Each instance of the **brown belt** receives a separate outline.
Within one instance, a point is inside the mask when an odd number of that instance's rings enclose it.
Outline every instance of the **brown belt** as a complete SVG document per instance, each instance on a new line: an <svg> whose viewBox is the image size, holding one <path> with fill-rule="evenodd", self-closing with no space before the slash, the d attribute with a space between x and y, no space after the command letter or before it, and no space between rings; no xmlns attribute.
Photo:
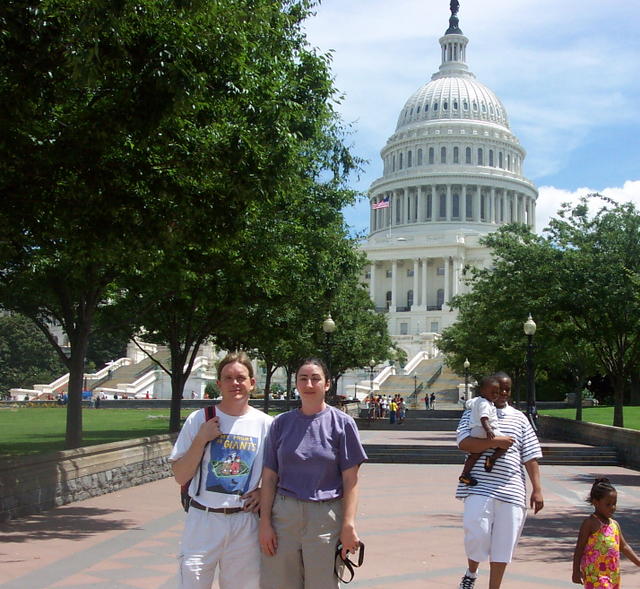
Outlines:
<svg viewBox="0 0 640 589"><path fill-rule="evenodd" d="M233 508L213 508L205 506L199 503L192 498L190 502L190 507L194 507L194 508L208 512L217 513L221 513L227 515L238 513L243 511L243 509L239 507Z"/></svg>

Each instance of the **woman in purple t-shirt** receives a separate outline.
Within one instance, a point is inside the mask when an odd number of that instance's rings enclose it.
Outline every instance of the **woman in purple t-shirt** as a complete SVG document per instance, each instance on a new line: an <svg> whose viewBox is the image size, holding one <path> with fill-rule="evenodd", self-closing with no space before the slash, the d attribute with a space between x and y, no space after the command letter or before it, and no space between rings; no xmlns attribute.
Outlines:
<svg viewBox="0 0 640 589"><path fill-rule="evenodd" d="M334 570L335 549L338 543L342 544L343 557L358 550L360 543L355 527L358 487L358 472L360 464L367 459L354 420L343 412L325 403L325 394L331 385L328 370L321 360L313 358L303 361L296 373L296 385L300 394L301 408L280 415L274 420L265 445L259 538L262 551L261 572L261 589L330 589L339 587Z"/></svg>

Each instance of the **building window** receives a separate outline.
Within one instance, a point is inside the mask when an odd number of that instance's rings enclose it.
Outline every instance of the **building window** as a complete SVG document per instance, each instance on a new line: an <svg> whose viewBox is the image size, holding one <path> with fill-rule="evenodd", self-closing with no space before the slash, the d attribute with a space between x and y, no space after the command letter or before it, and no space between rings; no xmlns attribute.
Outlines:
<svg viewBox="0 0 640 589"><path fill-rule="evenodd" d="M439 201L440 205L439 216L441 218L446 218L447 214L446 205L446 194L440 194Z"/></svg>
<svg viewBox="0 0 640 589"><path fill-rule="evenodd" d="M400 153L399 156L399 170L402 170L403 166L403 153Z"/></svg>
<svg viewBox="0 0 640 589"><path fill-rule="evenodd" d="M441 160L441 163L446 163L446 147L441 147L441 152L440 156Z"/></svg>
<svg viewBox="0 0 640 589"><path fill-rule="evenodd" d="M418 149L417 152L417 164L418 166L422 165L423 161L423 154L422 149Z"/></svg>
<svg viewBox="0 0 640 589"><path fill-rule="evenodd" d="M478 160L477 163L479 165L484 165L483 160L483 152L482 148L478 148L477 153Z"/></svg>
<svg viewBox="0 0 640 589"><path fill-rule="evenodd" d="M444 276L445 272L445 268L444 265L438 267L436 272L438 276Z"/></svg>
<svg viewBox="0 0 640 589"><path fill-rule="evenodd" d="M463 102L463 110L466 111L468 110L468 103L465 99Z"/></svg>
<svg viewBox="0 0 640 589"><path fill-rule="evenodd" d="M486 218L486 195L481 193L480 198L480 214L481 220L485 220Z"/></svg>
<svg viewBox="0 0 640 589"><path fill-rule="evenodd" d="M392 274L392 270L387 269L386 272L386 278L392 278L393 272Z"/></svg>
<svg viewBox="0 0 640 589"><path fill-rule="evenodd" d="M433 106L433 110L436 111L438 110L438 104L436 101Z"/></svg>
<svg viewBox="0 0 640 589"><path fill-rule="evenodd" d="M390 308L392 299L392 291L387 291L385 295L385 303L387 310Z"/></svg>
<svg viewBox="0 0 640 589"><path fill-rule="evenodd" d="M489 166L494 167L494 154L493 150L489 150Z"/></svg>
<svg viewBox="0 0 640 589"><path fill-rule="evenodd" d="M407 295L407 307L409 307L413 306L414 297L413 294L413 290L408 290Z"/></svg>
<svg viewBox="0 0 640 589"><path fill-rule="evenodd" d="M407 277L413 277L414 275L414 270L412 269L407 269Z"/></svg>
<svg viewBox="0 0 640 589"><path fill-rule="evenodd" d="M404 322L400 323L400 335L408 335L408 323Z"/></svg>
<svg viewBox="0 0 640 589"><path fill-rule="evenodd" d="M443 110L448 110L448 103L449 102L445 101L443 103Z"/></svg>
<svg viewBox="0 0 640 589"><path fill-rule="evenodd" d="M426 210L427 208L426 213L427 219L432 219L432 209L433 205L432 200L432 195L428 193L427 197Z"/></svg>
<svg viewBox="0 0 640 589"><path fill-rule="evenodd" d="M507 168L510 172L511 170L511 156L509 155L507 155Z"/></svg>
<svg viewBox="0 0 640 589"><path fill-rule="evenodd" d="M438 308L442 308L442 307L444 303L444 289L438 289L437 292L437 304Z"/></svg>
<svg viewBox="0 0 640 589"><path fill-rule="evenodd" d="M407 156L407 167L412 167L412 151L408 151Z"/></svg>
<svg viewBox="0 0 640 589"><path fill-rule="evenodd" d="M435 155L434 154L434 149L435 148L431 147L429 149L429 164L433 164Z"/></svg>
<svg viewBox="0 0 640 589"><path fill-rule="evenodd" d="M439 325L439 323L437 322L431 322L430 326L430 331L433 333L438 333Z"/></svg>
<svg viewBox="0 0 640 589"><path fill-rule="evenodd" d="M468 219L472 218L473 214L473 199L471 194L467 194L466 197L465 210L466 208L465 214L467 219Z"/></svg>
<svg viewBox="0 0 640 589"><path fill-rule="evenodd" d="M465 158L466 164L471 164L472 162L472 152L470 147L467 147L465 150Z"/></svg>
<svg viewBox="0 0 640 589"><path fill-rule="evenodd" d="M498 164L499 168L503 169L503 153L501 152L499 152L498 157Z"/></svg>
<svg viewBox="0 0 640 589"><path fill-rule="evenodd" d="M396 157L394 154L392 157L392 172L395 172L396 168Z"/></svg>
<svg viewBox="0 0 640 589"><path fill-rule="evenodd" d="M459 162L459 149L458 147L454 147L453 150L453 162L454 164L458 164Z"/></svg>
<svg viewBox="0 0 640 589"><path fill-rule="evenodd" d="M455 218L459 218L460 216L460 199L459 194L455 193L452 196L452 217Z"/></svg>
<svg viewBox="0 0 640 589"><path fill-rule="evenodd" d="M370 279L371 277L371 271L366 271L365 273L365 277L366 279Z"/></svg>
<svg viewBox="0 0 640 589"><path fill-rule="evenodd" d="M454 100L453 103L453 108L454 110L458 110L458 104L457 100Z"/></svg>

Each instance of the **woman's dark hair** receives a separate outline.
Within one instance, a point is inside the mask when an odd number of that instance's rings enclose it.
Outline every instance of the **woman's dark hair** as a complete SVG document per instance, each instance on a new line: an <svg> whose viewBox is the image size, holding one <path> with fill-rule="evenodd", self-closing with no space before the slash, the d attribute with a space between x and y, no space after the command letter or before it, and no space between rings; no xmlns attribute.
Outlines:
<svg viewBox="0 0 640 589"><path fill-rule="evenodd" d="M499 380L507 379L511 380L511 377L505 372L503 371L499 371L494 373L490 375Z"/></svg>
<svg viewBox="0 0 640 589"><path fill-rule="evenodd" d="M330 382L331 378L329 371L325 362L321 359L317 357L310 357L304 359L299 362L296 368L295 373L296 377L301 367L307 364L317 365L321 370L327 382Z"/></svg>
<svg viewBox="0 0 640 589"><path fill-rule="evenodd" d="M616 492L616 490L611 483L608 478L597 478L594 482L590 491L589 495L586 500L588 503L592 503L595 500L599 500L603 498L612 492Z"/></svg>

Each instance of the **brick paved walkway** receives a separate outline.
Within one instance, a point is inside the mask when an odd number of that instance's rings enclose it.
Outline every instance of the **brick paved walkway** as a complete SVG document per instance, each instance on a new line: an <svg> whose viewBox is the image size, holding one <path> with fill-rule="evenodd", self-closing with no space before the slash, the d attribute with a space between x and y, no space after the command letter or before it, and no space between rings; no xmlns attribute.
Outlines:
<svg viewBox="0 0 640 589"><path fill-rule="evenodd" d="M58 508L37 516L0 526L0 589L166 589L175 587L176 555L183 517L178 501L178 488L171 478ZM366 464L362 470L358 530L366 545L366 564L350 587L380 589L456 588L465 565L462 543L461 516L462 504L451 497L460 466L436 465ZM617 467L575 467L542 465L546 507L541 513L528 519L515 561L508 567L503 589L576 588L570 581L572 551L580 521L590 511L583 501L594 476L607 475L619 489L619 519L627 539L636 551L640 551L640 473ZM640 589L640 569L623 560L623 586L627 589ZM483 567L477 589L486 589L488 574ZM426 432L406 432L423 436Z"/></svg>

